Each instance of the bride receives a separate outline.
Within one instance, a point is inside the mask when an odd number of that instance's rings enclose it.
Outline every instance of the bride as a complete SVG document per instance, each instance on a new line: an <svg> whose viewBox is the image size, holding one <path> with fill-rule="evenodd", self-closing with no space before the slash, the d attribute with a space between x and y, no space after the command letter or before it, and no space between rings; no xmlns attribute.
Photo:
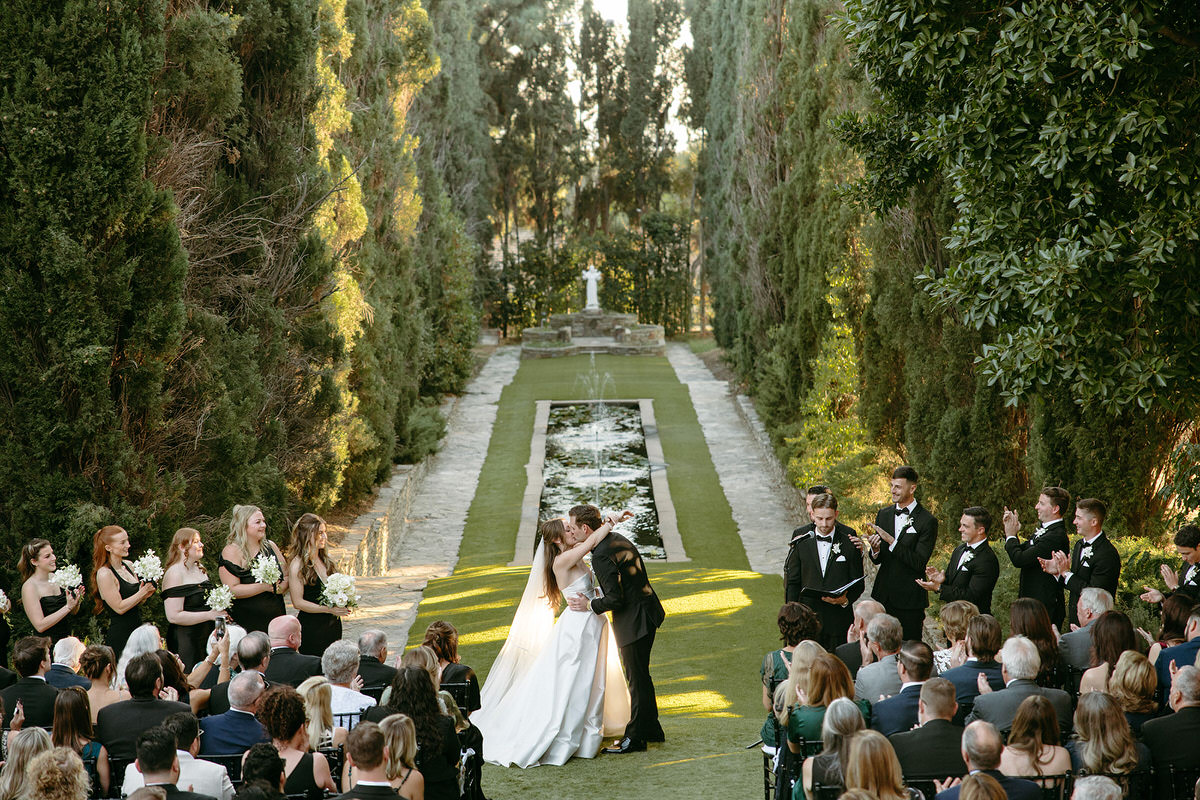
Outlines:
<svg viewBox="0 0 1200 800"><path fill-rule="evenodd" d="M555 622L554 616L566 596L581 594L589 598L596 596L595 578L583 559L629 512L618 518L610 517L601 528L585 538L562 519L549 520L540 527L542 542L535 555L528 582L505 643L492 666L481 694L481 707L471 718L486 739L485 760L504 766L562 765L572 757L594 758L605 738L620 735L630 718L629 694L619 665L619 656L607 617L587 611L564 610Z"/></svg>

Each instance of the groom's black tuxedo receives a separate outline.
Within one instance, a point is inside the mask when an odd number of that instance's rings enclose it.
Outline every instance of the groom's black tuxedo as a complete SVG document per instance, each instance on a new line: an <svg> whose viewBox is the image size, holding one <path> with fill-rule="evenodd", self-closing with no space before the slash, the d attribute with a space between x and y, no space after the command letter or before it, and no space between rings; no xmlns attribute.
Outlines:
<svg viewBox="0 0 1200 800"><path fill-rule="evenodd" d="M1023 543L1016 536L1006 538L1005 547L1012 564L1020 569L1018 597L1038 599L1047 607L1051 621L1061 629L1065 613L1063 585L1056 576L1048 574L1042 569L1039 558L1049 559L1055 551L1067 552L1070 547L1069 538L1062 519L1055 521Z"/></svg>
<svg viewBox="0 0 1200 800"><path fill-rule="evenodd" d="M973 556L963 563L963 556L970 547L962 543L953 551L945 573L945 579L938 594L945 603L964 599L974 604L981 614L990 614L992 594L999 577L999 560L986 539L975 547Z"/></svg>
<svg viewBox="0 0 1200 800"><path fill-rule="evenodd" d="M1080 594L1084 588L1094 587L1106 590L1116 600L1121 565L1120 554L1102 531L1089 546L1090 551L1087 557L1083 557L1084 543L1082 537L1076 541L1072 553L1070 569L1071 577L1064 582L1070 594L1068 610L1070 623L1078 624L1077 602Z"/></svg>
<svg viewBox="0 0 1200 800"><path fill-rule="evenodd" d="M604 596L592 600L590 606L596 614L612 611L612 624L630 691L632 717L624 735L635 742L661 741L664 736L658 718L658 711L654 688L649 671L650 654L657 629L665 619L665 612L647 577L643 560L636 548L628 539L612 531L593 549L592 566Z"/></svg>
<svg viewBox="0 0 1200 800"><path fill-rule="evenodd" d="M840 522L836 524L824 575L821 570L817 533L809 527L798 529L799 535L792 541L785 566L786 600L800 602L812 608L820 619L822 628L819 641L829 651L846 642L846 634L853 620L852 604L863 593L864 584L860 582L846 592L847 603L844 607L828 603L819 598L801 595L804 589L834 590L863 575L862 555L851 539L854 530Z"/></svg>
<svg viewBox="0 0 1200 800"><path fill-rule="evenodd" d="M937 539L938 522L927 509L917 503L892 550L886 541L881 540L879 553L871 555L872 561L880 565L872 591L872 597L883 605L888 613L898 618L902 625L905 639L921 639L925 610L929 603L927 592L916 583L917 579L926 580L925 571ZM877 512L875 524L895 536L896 506L890 505Z"/></svg>

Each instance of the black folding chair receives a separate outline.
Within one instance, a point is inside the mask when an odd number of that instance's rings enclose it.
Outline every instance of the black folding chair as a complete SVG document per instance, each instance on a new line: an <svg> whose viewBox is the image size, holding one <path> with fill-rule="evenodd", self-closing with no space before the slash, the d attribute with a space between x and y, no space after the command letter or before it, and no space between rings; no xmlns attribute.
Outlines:
<svg viewBox="0 0 1200 800"><path fill-rule="evenodd" d="M110 781L109 790L105 793L99 793L99 787L93 787L93 792L92 797L115 798L121 798L121 791L124 780L126 769L129 764L133 763L134 759L123 759L110 756L109 759Z"/></svg>
<svg viewBox="0 0 1200 800"><path fill-rule="evenodd" d="M446 691L450 693L454 699L456 704L465 718L469 717L469 700L470 684L467 682L444 682L440 684L440 690Z"/></svg>
<svg viewBox="0 0 1200 800"><path fill-rule="evenodd" d="M231 781L235 787L240 786L242 779L242 760L245 753L236 753L234 754L224 754L220 755L200 754L196 758L216 763L225 767Z"/></svg>
<svg viewBox="0 0 1200 800"><path fill-rule="evenodd" d="M1092 776L1105 777L1111 779L1120 786L1124 797L1133 800L1153 797L1153 774L1148 768L1131 773L1089 773L1084 770L1080 770L1075 779ZM1189 793L1184 796L1191 800L1194 796L1194 782L1193 787L1189 789Z"/></svg>
<svg viewBox="0 0 1200 800"><path fill-rule="evenodd" d="M1166 776L1170 786L1171 796L1175 800L1192 800L1195 796L1195 787L1200 778L1200 768L1195 767L1189 768L1177 768L1172 766L1167 769Z"/></svg>
<svg viewBox="0 0 1200 800"><path fill-rule="evenodd" d="M345 762L345 755L344 746L339 746L335 748L320 748L316 751L325 757L328 762L331 775L339 793L343 792L342 785L342 776L343 766Z"/></svg>
<svg viewBox="0 0 1200 800"><path fill-rule="evenodd" d="M812 796L812 800L837 800L846 788L842 786L828 786L814 781Z"/></svg>
<svg viewBox="0 0 1200 800"><path fill-rule="evenodd" d="M387 685L377 685L375 686L365 686L359 691L373 699L378 703L381 701L382 694L387 687Z"/></svg>
<svg viewBox="0 0 1200 800"><path fill-rule="evenodd" d="M359 721L361 717L361 711L354 712L333 714L333 726L345 728L349 732Z"/></svg>

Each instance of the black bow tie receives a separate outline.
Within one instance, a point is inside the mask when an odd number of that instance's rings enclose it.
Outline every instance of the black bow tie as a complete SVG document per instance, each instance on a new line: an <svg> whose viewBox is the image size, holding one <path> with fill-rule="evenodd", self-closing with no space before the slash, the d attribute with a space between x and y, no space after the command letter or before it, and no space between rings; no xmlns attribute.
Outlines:
<svg viewBox="0 0 1200 800"><path fill-rule="evenodd" d="M896 513L897 517L902 515L906 516L910 515L910 511L906 508L897 508Z"/></svg>
<svg viewBox="0 0 1200 800"><path fill-rule="evenodd" d="M833 536L831 535L826 536L818 535L817 537L817 541L829 543L832 542Z"/></svg>

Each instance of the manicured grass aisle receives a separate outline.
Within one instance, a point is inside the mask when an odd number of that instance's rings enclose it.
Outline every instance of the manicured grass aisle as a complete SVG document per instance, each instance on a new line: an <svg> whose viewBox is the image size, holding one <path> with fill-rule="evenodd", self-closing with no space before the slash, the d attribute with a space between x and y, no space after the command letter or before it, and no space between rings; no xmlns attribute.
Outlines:
<svg viewBox="0 0 1200 800"><path fill-rule="evenodd" d="M647 753L572 760L566 767L523 770L485 766L483 784L490 799L507 800L518 798L750 798L761 792L761 754L743 749L756 738L763 716L758 667L763 654L777 645L774 618L782 597L781 578L751 572L686 391L664 358L595 357L595 371L612 375L603 395L610 398L653 398L680 530L691 564L648 563L651 579L667 610L668 618L655 643L652 665L667 743L651 746ZM510 567L520 516L536 399L588 399L591 358L581 357L526 361L504 392L480 483L470 510L455 575L429 584L408 644L418 644L425 627L434 619L448 619L459 628L462 659L484 677L503 641L529 570Z"/></svg>

